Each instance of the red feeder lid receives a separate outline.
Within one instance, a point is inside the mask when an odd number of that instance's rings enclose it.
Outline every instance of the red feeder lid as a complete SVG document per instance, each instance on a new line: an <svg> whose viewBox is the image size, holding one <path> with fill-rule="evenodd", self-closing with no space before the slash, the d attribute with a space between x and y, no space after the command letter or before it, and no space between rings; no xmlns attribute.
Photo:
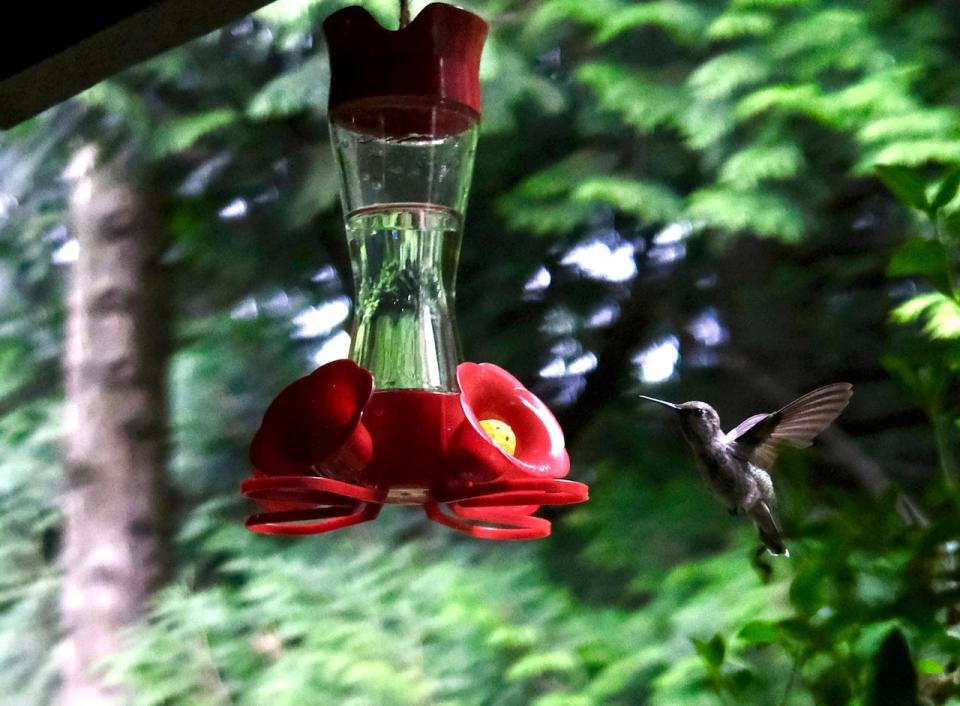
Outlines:
<svg viewBox="0 0 960 706"><path fill-rule="evenodd" d="M374 128L392 136L408 132L451 133L463 129L480 115L481 103L479 68L481 55L488 28L485 21L471 12L443 3L433 3L424 8L412 22L396 31L385 29L361 6L351 6L334 13L323 23L329 51L331 71L329 110L335 120L369 131ZM372 112L407 107L406 115L392 114L386 120L397 122L386 126L382 116L373 123ZM451 114L438 118L435 109L438 105L449 108ZM422 114L429 108L433 115ZM423 117L415 117L419 108Z"/></svg>

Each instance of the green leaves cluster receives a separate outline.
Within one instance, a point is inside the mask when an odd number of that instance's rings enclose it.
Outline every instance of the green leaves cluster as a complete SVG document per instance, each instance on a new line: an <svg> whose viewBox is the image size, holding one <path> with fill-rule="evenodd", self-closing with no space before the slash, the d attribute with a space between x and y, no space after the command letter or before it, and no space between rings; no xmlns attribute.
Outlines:
<svg viewBox="0 0 960 706"><path fill-rule="evenodd" d="M611 703L701 703L695 696L724 661L722 642L706 637L710 630L733 631L737 619L715 609L725 601L736 601L736 616L771 615L768 605L782 594L784 585L758 586L740 550L666 572L664 593L642 612L613 607L585 610L582 602L546 577L533 547L490 548L452 539L438 530L400 544L383 540L391 532L403 532L405 520L384 517L387 533L349 535L336 542L308 540L294 544L253 536L231 521L229 507L212 504L196 511L180 537L192 556L178 582L159 595L149 624L132 635L133 647L112 663L112 675L135 688L135 706L162 704L293 704L322 701L357 704L572 704L595 706ZM736 679L754 694L766 678L743 665ZM698 644L687 636L703 635L711 661L708 669L702 666Z"/></svg>
<svg viewBox="0 0 960 706"><path fill-rule="evenodd" d="M902 203L922 215L922 219L916 226L920 233L904 243L894 254L887 269L888 275L895 277L912 276L934 290L918 294L898 305L891 313L892 320L901 325L922 324L921 334L938 344L930 347L913 347L908 353L894 354L887 359L888 367L921 403L930 418L936 440L943 480L960 508L960 463L956 453L957 430L960 426L960 402L956 393L960 386L960 282L957 277L960 266L960 206L956 197L960 191L960 166L955 165L941 177L930 179L930 172L902 167L878 166L878 176Z"/></svg>
<svg viewBox="0 0 960 706"><path fill-rule="evenodd" d="M634 3L606 2L588 12L575 3L547 0L537 9L532 26L552 42L560 32L577 34L573 58L565 68L567 78L588 92L572 111L579 137L586 142L603 133L606 143L622 146L616 171L640 184L655 183L682 198L682 208L672 218L686 218L709 230L770 236L792 242L824 226L818 214L828 207L829 194L803 185L804 180L813 184L826 169L864 175L878 163L908 166L957 160L960 110L927 104L917 97L924 74L940 61L929 56L928 42L942 35L935 12L925 9L905 10L897 15L898 26L910 26L913 31L905 36L886 24L894 9L886 2L839 4L817 0L800 3L691 3L674 0ZM549 216L532 224L524 215L545 206L522 187L501 203L504 214L516 228L553 229ZM646 210L623 209L643 223L665 222L672 215L656 208ZM584 224L591 214L583 209L565 214ZM651 45L648 52L630 52L637 42ZM828 154L821 149L824 139L835 145Z"/></svg>

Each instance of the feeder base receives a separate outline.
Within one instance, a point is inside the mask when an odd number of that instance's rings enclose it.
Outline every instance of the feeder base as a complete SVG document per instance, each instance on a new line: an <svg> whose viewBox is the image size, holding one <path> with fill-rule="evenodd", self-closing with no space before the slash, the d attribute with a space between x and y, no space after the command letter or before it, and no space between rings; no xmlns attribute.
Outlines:
<svg viewBox="0 0 960 706"><path fill-rule="evenodd" d="M263 534L300 535L323 533L370 521L378 516L383 504L422 505L427 516L432 520L471 537L496 540L539 539L550 535L552 525L547 519L531 516L543 505L562 505L583 502L588 498L588 486L574 481L554 479L523 479L477 484L465 490L432 492L415 488L375 489L326 478L294 476L256 477L244 482L241 488L244 494L271 509L248 517L245 524L249 530Z"/></svg>

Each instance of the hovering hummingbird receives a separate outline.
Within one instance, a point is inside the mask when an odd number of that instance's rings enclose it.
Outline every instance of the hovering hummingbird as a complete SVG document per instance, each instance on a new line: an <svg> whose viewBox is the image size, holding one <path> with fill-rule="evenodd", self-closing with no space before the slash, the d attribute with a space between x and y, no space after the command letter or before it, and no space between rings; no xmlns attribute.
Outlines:
<svg viewBox="0 0 960 706"><path fill-rule="evenodd" d="M683 434L694 455L701 476L715 496L727 505L732 516L743 510L756 524L763 543L772 554L788 556L777 514L775 491L769 473L782 446L805 448L812 444L812 440L835 420L847 405L852 395L852 386L848 383L834 383L819 388L796 399L775 412L751 415L728 433L722 431L718 414L710 405L698 400L677 404L645 396L641 398L669 407L678 413Z"/></svg>

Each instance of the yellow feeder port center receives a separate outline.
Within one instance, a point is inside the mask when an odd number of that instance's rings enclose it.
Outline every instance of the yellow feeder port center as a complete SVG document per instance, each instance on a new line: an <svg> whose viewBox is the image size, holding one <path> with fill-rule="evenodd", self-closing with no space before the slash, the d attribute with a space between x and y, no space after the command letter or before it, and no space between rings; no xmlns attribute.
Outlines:
<svg viewBox="0 0 960 706"><path fill-rule="evenodd" d="M512 428L503 421L495 419L480 420L479 424L487 435L504 451L511 456L515 456L516 446L516 436Z"/></svg>

